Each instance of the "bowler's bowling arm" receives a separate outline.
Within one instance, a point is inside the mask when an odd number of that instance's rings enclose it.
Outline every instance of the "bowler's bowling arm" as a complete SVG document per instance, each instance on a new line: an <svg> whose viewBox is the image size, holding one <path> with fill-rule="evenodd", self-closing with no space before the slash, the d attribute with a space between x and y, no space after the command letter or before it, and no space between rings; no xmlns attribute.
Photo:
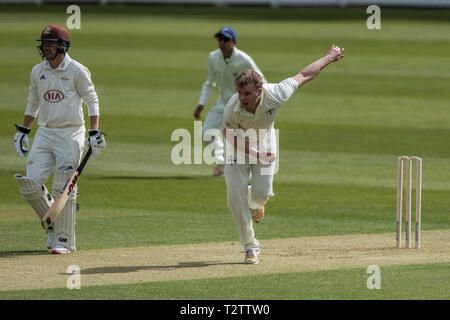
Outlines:
<svg viewBox="0 0 450 320"><path fill-rule="evenodd" d="M272 153L268 152L262 152L255 147L255 145L250 143L245 137L240 135L239 130L231 129L224 128L224 132L225 142L231 144L235 149L245 153L257 159L259 159L264 163L270 163L275 161L276 157ZM243 144L238 142L238 140L243 140L241 139L245 140Z"/></svg>
<svg viewBox="0 0 450 320"><path fill-rule="evenodd" d="M240 138L235 134L235 129L229 129L225 128L224 131L224 136L227 142L234 146L234 148L247 154L251 155L255 157L258 157L259 151L255 148L250 146L250 144L248 140L247 139L243 140L245 141L244 145L241 144L236 141ZM228 135L227 133L228 130Z"/></svg>

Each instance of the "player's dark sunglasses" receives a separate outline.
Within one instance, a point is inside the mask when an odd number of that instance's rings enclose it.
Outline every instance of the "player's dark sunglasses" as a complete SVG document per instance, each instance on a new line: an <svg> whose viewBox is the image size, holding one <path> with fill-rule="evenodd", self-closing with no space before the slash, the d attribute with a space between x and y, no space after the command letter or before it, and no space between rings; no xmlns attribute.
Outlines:
<svg viewBox="0 0 450 320"><path fill-rule="evenodd" d="M222 41L226 43L227 42L231 40L230 38L223 36L218 36L217 38L219 42Z"/></svg>

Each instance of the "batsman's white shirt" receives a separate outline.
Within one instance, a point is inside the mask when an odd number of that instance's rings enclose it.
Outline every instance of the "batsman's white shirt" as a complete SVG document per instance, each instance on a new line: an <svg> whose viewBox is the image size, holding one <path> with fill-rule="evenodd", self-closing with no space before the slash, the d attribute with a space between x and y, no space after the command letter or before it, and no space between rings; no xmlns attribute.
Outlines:
<svg viewBox="0 0 450 320"><path fill-rule="evenodd" d="M78 165L83 151L85 134L84 119L82 105L83 101L87 104L88 116L99 116L98 98L88 69L74 60L66 53L64 58L58 67L53 69L46 60L35 66L31 71L28 103L25 114L38 118L38 126L31 149L28 156L27 165L27 176L40 185L44 184L51 174L53 169L73 171Z"/></svg>
<svg viewBox="0 0 450 320"><path fill-rule="evenodd" d="M202 87L201 94L198 104L206 105L217 83L219 87L219 96L213 109L223 109L231 97L236 92L234 86L234 80L243 70L248 69L252 70L260 74L263 79L263 83L267 82L263 74L251 57L244 52L235 47L234 48L231 56L229 59L225 59L221 50L218 49L210 53L208 60L208 77Z"/></svg>
<svg viewBox="0 0 450 320"><path fill-rule="evenodd" d="M84 125L84 119L82 107L83 100L88 107L88 116L99 116L99 110L98 98L93 84L89 70L81 64L70 58L66 52L64 59L56 69L53 69L47 61L43 61L31 70L28 103L25 114L37 118L39 113L38 124L41 127L55 128L74 127L78 127Z"/></svg>

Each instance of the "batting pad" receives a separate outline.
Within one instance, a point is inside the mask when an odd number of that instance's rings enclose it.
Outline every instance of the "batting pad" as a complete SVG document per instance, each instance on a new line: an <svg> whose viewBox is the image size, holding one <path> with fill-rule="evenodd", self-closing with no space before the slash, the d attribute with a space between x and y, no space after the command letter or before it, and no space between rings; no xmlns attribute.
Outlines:
<svg viewBox="0 0 450 320"><path fill-rule="evenodd" d="M40 221L53 203L53 199L44 185L40 186L36 183L31 178L23 176L16 174L15 177L19 184L19 189L22 195L26 201L28 201L38 216Z"/></svg>
<svg viewBox="0 0 450 320"><path fill-rule="evenodd" d="M53 224L53 228L54 234L51 246L53 248L57 245L61 245L73 252L76 250L75 243L75 232L76 210L76 206L77 186L75 185L71 194L65 206L55 220ZM69 171L56 170L54 174L52 190L55 198L60 194L68 180L71 176L73 172Z"/></svg>

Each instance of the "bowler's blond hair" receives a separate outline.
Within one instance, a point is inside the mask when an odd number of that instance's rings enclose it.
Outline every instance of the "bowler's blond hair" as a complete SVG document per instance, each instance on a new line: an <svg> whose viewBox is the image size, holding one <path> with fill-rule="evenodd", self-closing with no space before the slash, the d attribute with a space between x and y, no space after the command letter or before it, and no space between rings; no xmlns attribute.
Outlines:
<svg viewBox="0 0 450 320"><path fill-rule="evenodd" d="M240 75L234 80L234 86L236 90L238 90L244 86L248 84L252 84L254 85L256 89L258 89L262 87L262 77L256 72L252 70L246 70L242 71Z"/></svg>

